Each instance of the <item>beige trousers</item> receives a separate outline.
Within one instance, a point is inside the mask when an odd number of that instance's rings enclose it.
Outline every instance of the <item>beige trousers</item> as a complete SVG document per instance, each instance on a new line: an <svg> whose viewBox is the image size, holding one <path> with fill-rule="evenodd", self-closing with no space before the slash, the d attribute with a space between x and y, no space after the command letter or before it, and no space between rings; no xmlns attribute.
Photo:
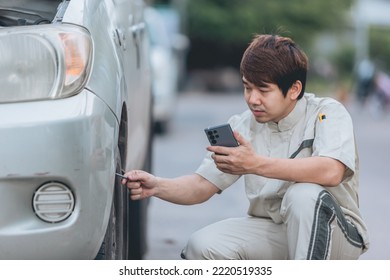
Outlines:
<svg viewBox="0 0 390 280"><path fill-rule="evenodd" d="M254 217L234 218L221 221L210 225L196 232L191 236L187 245L183 250L182 257L186 259L233 259L254 260L261 259L265 260L278 259L358 259L362 251L363 245L362 240L355 227L348 221L333 198L323 187L314 184L298 183L289 187L282 200L280 214L284 223L277 224L270 219Z"/></svg>

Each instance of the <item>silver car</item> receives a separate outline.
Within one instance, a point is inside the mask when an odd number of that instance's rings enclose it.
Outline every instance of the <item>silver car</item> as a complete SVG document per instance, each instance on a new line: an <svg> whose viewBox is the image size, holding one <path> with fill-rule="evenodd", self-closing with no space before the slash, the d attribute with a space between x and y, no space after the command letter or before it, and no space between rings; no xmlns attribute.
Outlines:
<svg viewBox="0 0 390 280"><path fill-rule="evenodd" d="M141 259L145 250L145 223L147 202L130 202L126 188L121 185L117 173L136 168L148 169L151 163L152 125L151 83L148 36L144 36L144 3L140 0L12 0L0 0L0 259Z"/></svg>
<svg viewBox="0 0 390 280"><path fill-rule="evenodd" d="M178 32L180 19L177 11L163 6L159 8L148 7L145 12L145 17L148 33L150 37L151 47L151 63L153 82L152 90L154 99L154 106L153 115L155 132L162 134L168 132L170 124L174 116L179 92L179 87L181 76L184 76L185 71L181 66L185 60L186 52L189 46L189 41L188 37Z"/></svg>

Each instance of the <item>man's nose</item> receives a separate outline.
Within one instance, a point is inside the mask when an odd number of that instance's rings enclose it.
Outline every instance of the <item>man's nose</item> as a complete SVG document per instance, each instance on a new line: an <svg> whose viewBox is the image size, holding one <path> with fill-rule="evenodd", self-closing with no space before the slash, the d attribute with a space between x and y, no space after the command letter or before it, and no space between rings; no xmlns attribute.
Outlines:
<svg viewBox="0 0 390 280"><path fill-rule="evenodd" d="M260 97L259 92L258 94L255 90L250 96L248 101L249 101L250 104L257 105L261 105L262 103L262 101Z"/></svg>

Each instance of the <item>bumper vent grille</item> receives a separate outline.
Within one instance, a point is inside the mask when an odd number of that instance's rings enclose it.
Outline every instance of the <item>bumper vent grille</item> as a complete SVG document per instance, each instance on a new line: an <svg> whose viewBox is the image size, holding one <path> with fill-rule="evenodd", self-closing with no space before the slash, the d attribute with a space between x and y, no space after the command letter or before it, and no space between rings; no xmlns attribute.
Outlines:
<svg viewBox="0 0 390 280"><path fill-rule="evenodd" d="M63 221L69 217L72 213L74 209L75 201L74 196L71 190L65 185L61 183L55 182L50 182L45 184L38 188L34 195L33 200L33 208L36 215L41 219L46 222L55 223Z"/></svg>

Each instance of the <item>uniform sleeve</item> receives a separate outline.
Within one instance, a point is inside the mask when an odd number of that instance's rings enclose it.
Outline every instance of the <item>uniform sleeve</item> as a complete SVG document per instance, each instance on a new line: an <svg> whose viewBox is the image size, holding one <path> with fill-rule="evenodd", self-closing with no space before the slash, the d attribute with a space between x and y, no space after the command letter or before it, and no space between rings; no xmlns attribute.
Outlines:
<svg viewBox="0 0 390 280"><path fill-rule="evenodd" d="M352 176L355 171L356 149L352 120L348 112L343 105L337 102L333 102L322 107L318 112L316 122L315 137L313 145L313 156L322 156L336 159L343 163L348 169L344 177Z"/></svg>
<svg viewBox="0 0 390 280"><path fill-rule="evenodd" d="M217 169L215 164L211 157L211 153L209 151L206 156L203 160L201 164L198 168L195 173L196 173L215 185L215 186L221 190L221 191L226 189L238 180L240 176L224 173Z"/></svg>

